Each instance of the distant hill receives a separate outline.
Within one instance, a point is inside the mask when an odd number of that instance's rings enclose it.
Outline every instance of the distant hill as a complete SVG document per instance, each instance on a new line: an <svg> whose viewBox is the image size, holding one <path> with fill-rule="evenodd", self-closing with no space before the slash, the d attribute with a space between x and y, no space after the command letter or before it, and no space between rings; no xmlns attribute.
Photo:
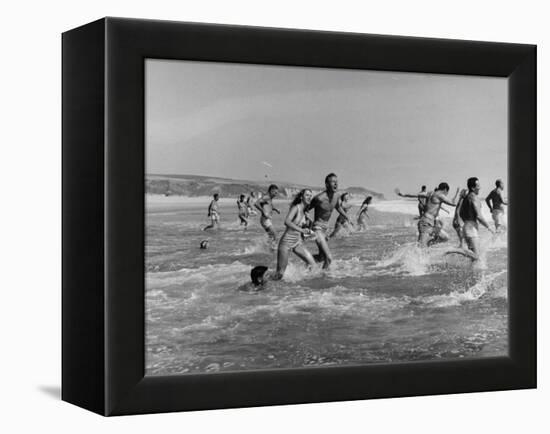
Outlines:
<svg viewBox="0 0 550 434"><path fill-rule="evenodd" d="M264 182L260 181L240 180L207 176L190 175L154 174L146 175L146 193L151 194L155 194L193 197L202 196L210 196L215 192L219 193L221 197L236 197L241 194L248 194L253 191L258 191L265 192L270 184L274 183L279 186L279 192L282 197L290 198L301 189L305 188L309 188L316 193L322 190L317 186L311 186L286 182L272 181L268 181ZM362 196L370 195L379 200L384 200L383 194L361 187L354 186L342 189L355 195Z"/></svg>

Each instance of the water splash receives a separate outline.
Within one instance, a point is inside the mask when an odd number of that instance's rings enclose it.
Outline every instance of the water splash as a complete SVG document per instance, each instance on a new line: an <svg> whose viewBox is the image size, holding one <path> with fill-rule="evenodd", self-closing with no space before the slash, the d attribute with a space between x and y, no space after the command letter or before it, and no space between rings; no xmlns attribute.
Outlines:
<svg viewBox="0 0 550 434"><path fill-rule="evenodd" d="M503 270L498 272L488 274L484 274L478 282L464 291L455 290L448 294L440 295L426 296L422 297L420 301L424 304L428 304L434 307L444 307L455 306L467 302L477 300L486 295L490 294L496 298L507 298L507 286L501 286L495 287L494 283L497 278L507 272L507 270Z"/></svg>
<svg viewBox="0 0 550 434"><path fill-rule="evenodd" d="M376 263L376 267L389 267L398 268L398 270L414 276L420 276L429 273L432 265L441 262L442 257L440 249L422 249L415 243L409 243L402 246L385 258Z"/></svg>
<svg viewBox="0 0 550 434"><path fill-rule="evenodd" d="M272 254L277 246L265 235L261 236L261 237L251 240L250 244L243 249L245 250L240 250L238 254L244 255L259 254L257 253L268 254Z"/></svg>

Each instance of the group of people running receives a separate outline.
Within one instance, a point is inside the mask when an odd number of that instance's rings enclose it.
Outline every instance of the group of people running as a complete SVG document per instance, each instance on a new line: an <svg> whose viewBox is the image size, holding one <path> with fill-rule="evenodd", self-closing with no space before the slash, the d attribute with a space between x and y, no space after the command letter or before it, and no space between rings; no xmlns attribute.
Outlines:
<svg viewBox="0 0 550 434"><path fill-rule="evenodd" d="M257 210L260 215L260 224L266 232L272 245L277 245L277 267L274 273L266 274L267 267L263 266L254 267L251 272L253 286L262 286L266 279L279 281L284 275L291 251L309 266L321 263L323 268L327 269L333 260L328 241L345 228L354 227L349 211L351 207L349 192L338 193L338 179L336 174L330 172L325 179L325 190L315 195L308 187L295 194L284 222L285 230L277 243L277 235L273 227L272 218L273 213L281 214L272 202L278 195L279 187L274 184L270 185L266 194L258 198L254 197L246 199L242 194L237 201L240 223L246 230L251 212ZM448 241L449 237L443 229L442 221L438 218L440 210L449 211L441 206L445 204L455 208L453 227L456 231L460 241L460 247L446 253L458 253L475 260L479 260L479 243L478 228L479 222L490 231L494 232L482 215L479 196L480 186L478 178L472 177L467 180L467 188L462 191L458 188L452 200L448 197L449 185L443 181L434 191L427 191L425 185L417 194L405 194L395 190L400 197L414 198L418 199L418 242L420 247L427 247L433 244ZM492 214L496 232L503 227L503 206L508 204L503 198L503 181L497 180L495 189L487 196L486 201ZM372 196L367 196L356 214L357 229L364 231ZM207 212L212 222L204 230L216 227L219 223L218 196L216 192ZM312 255L303 243L307 239L314 240L318 248L318 254ZM329 222L334 210L338 213L334 230L329 234ZM313 221L308 214L310 209L314 211Z"/></svg>
<svg viewBox="0 0 550 434"><path fill-rule="evenodd" d="M350 200L350 194L346 192L342 193L338 192L338 179L336 174L331 173L325 177L325 190L315 195L311 189L306 188L299 191L292 200L289 210L285 219L285 231L280 238L277 245L277 235L273 226L272 217L274 213L280 214L280 210L275 207L273 201L278 196L279 190L277 185L273 184L269 186L267 193L256 200L253 205L260 215L260 224L267 234L272 246L277 246L277 267L275 272L270 275L270 280L280 280L283 276L287 267L290 253L293 252L309 266L322 263L323 268L327 269L332 261L332 256L327 240L337 235L345 228L356 227L348 213L351 207ZM367 196L356 214L357 229L365 230L366 225L366 219L369 218L368 208L373 196ZM216 227L219 223L219 213L218 206L219 194L215 193L207 212L212 222L204 230ZM240 223L246 230L250 213L243 194L237 201ZM266 267L256 267L251 274L252 281L259 285L263 280ZM302 242L307 239L315 240L319 250L316 255L312 255ZM338 214L334 230L329 231L329 221L335 209ZM314 211L313 221L308 214L310 210Z"/></svg>
<svg viewBox="0 0 550 434"><path fill-rule="evenodd" d="M458 253L478 261L480 252L479 235L479 222L492 233L500 232L504 227L504 205L508 205L503 197L504 185L501 179L496 180L495 187L485 199L493 218L495 229L493 230L482 214L479 194L481 187L478 177L472 177L467 180L467 189L457 189L453 199L449 199L448 195L450 188L446 182L442 182L434 191L428 192L426 186L422 186L421 191L415 194L403 194L397 188L396 193L401 197L417 198L419 214L418 229L418 242L421 247L426 247L436 243L449 241L449 236L443 229L443 222L438 218L440 210L450 212L441 206L445 204L455 208L452 225L457 234L459 241L458 249L450 249L447 253Z"/></svg>

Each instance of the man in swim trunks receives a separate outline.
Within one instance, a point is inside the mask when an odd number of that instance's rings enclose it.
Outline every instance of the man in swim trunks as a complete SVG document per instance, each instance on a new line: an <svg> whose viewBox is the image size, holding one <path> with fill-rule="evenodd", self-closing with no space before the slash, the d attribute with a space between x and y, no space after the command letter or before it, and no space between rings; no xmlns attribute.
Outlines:
<svg viewBox="0 0 550 434"><path fill-rule="evenodd" d="M492 233L493 233L489 226L489 225L482 215L481 210L481 203L478 196L480 189L480 184L478 178L472 177L467 180L468 193L464 198L461 205L459 213L460 217L464 223L463 231L463 235L468 247L473 253L468 255L470 257L475 260L479 260L479 245L478 222L479 222L484 226Z"/></svg>
<svg viewBox="0 0 550 434"><path fill-rule="evenodd" d="M244 230L246 230L248 225L248 221L249 213L247 204L245 201L245 195L241 193L239 200L237 200L238 212L238 216L240 220L240 226L244 226Z"/></svg>
<svg viewBox="0 0 550 434"><path fill-rule="evenodd" d="M214 228L217 228L219 225L220 215L219 217L218 206L219 194L217 193L216 192L213 196L214 199L211 202L208 208L208 216L211 220L211 223L203 229L203 231Z"/></svg>
<svg viewBox="0 0 550 434"><path fill-rule="evenodd" d="M397 190L397 194L402 197L425 197L426 203L424 211L418 222L418 229L419 233L418 238L418 242L421 247L427 247L429 242L433 237L436 232L436 219L443 203L452 206L456 206L456 202L459 191L458 188L452 201L446 196L449 192L449 186L446 182L442 182L433 192L424 193L420 193L416 195L411 195L403 194Z"/></svg>
<svg viewBox="0 0 550 434"><path fill-rule="evenodd" d="M255 207L260 211L261 215L260 219L260 223L268 235L272 245L275 247L276 239L276 234L273 227L272 218L272 213L275 212L280 214L280 211L273 206L272 200L277 196L278 192L278 185L273 184L268 187L268 193L255 203Z"/></svg>
<svg viewBox="0 0 550 434"><path fill-rule="evenodd" d="M468 192L468 190L464 189L460 192L458 201L453 219L452 225L456 232L459 239L459 248L464 248L464 242L463 229L464 223L460 217L460 210L462 203Z"/></svg>
<svg viewBox="0 0 550 434"><path fill-rule="evenodd" d="M316 255L316 259L323 262L323 269L328 268L333 259L328 244L328 226L330 218L334 209L338 212L347 223L351 225L351 221L343 207L341 197L337 194L338 184L337 174L331 173L325 177L325 185L326 189L322 192L318 194L312 199L310 207L314 209L314 220L312 229L316 236L316 241L319 251L318 255Z"/></svg>
<svg viewBox="0 0 550 434"><path fill-rule="evenodd" d="M504 226L503 217L504 212L503 205L508 205L508 203L503 199L502 194L504 189L504 185L502 180L498 179L495 183L496 187L485 199L486 203L491 211L496 231L499 232L500 228Z"/></svg>

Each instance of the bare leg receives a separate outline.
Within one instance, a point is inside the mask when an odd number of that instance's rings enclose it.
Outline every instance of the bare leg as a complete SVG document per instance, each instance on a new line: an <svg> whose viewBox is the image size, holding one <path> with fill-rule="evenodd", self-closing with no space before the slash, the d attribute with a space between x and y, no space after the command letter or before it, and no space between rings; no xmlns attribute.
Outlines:
<svg viewBox="0 0 550 434"><path fill-rule="evenodd" d="M323 269L327 269L330 265L332 261L332 257L331 254L326 237L321 233L317 233L316 243L319 249L319 257L322 257L324 261Z"/></svg>
<svg viewBox="0 0 550 434"><path fill-rule="evenodd" d="M315 261L312 255L311 254L304 246L300 245L294 249L294 253L301 259L305 262L310 266L314 266L315 265Z"/></svg>
<svg viewBox="0 0 550 434"><path fill-rule="evenodd" d="M268 235L269 240L272 248L275 249L277 244L277 237L275 232L273 228L271 227L269 227L266 231Z"/></svg>
<svg viewBox="0 0 550 434"><path fill-rule="evenodd" d="M479 238L475 237L470 238L469 236L466 240L469 248L473 253L475 257L474 260L478 260L479 259L480 249L480 245Z"/></svg>
<svg viewBox="0 0 550 434"><path fill-rule="evenodd" d="M360 216L357 221L358 226L358 230L360 231L364 231L366 229L366 225L365 218L362 216Z"/></svg>
<svg viewBox="0 0 550 434"><path fill-rule="evenodd" d="M462 228L460 227L456 228L455 229L455 230L457 234L459 241L459 248L463 248L464 246L464 242Z"/></svg>
<svg viewBox="0 0 550 434"><path fill-rule="evenodd" d="M289 254L289 250L286 248L279 246L278 250L277 261L277 270L274 276L273 275L273 280L278 280L282 279L283 276L288 264Z"/></svg>
<svg viewBox="0 0 550 434"><path fill-rule="evenodd" d="M427 247L431 237L431 233L427 231L421 231L420 233L419 231L418 242L420 246L421 247Z"/></svg>
<svg viewBox="0 0 550 434"><path fill-rule="evenodd" d="M329 237L329 238L333 238L334 236L338 235L338 234L342 228L342 225L338 223L336 223L334 231L333 231Z"/></svg>

